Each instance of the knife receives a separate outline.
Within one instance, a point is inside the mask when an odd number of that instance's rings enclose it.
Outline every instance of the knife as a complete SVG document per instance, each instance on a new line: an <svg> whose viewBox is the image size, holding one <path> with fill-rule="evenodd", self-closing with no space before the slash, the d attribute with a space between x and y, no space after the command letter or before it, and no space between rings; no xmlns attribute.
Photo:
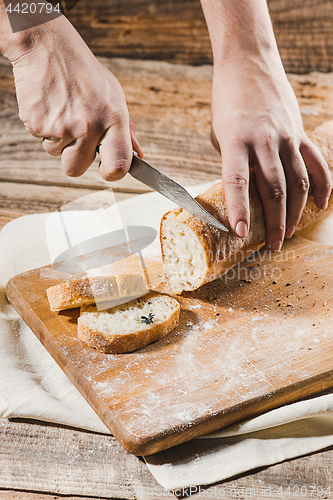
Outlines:
<svg viewBox="0 0 333 500"><path fill-rule="evenodd" d="M185 188L150 165L145 161L138 157L134 151L133 153L133 157L129 173L136 179L158 192L202 221L211 225L220 230L228 232L228 229L218 221L197 202L188 192Z"/></svg>

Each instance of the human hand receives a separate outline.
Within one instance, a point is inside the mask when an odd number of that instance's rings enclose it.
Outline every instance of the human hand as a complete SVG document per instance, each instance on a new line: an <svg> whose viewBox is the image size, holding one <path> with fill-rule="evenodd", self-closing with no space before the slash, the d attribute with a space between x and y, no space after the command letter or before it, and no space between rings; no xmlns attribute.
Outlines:
<svg viewBox="0 0 333 500"><path fill-rule="evenodd" d="M124 94L120 84L110 71L99 62L66 18L62 16L52 21L27 31L23 50L9 50L6 56L12 61L20 117L29 132L36 137L43 138L44 149L51 155L61 156L62 168L67 175L76 177L82 175L89 167L95 159L97 146L100 145L100 174L106 180L117 180L123 177L130 167L133 149L142 157L142 153L135 135L134 126L130 120Z"/></svg>
<svg viewBox="0 0 333 500"><path fill-rule="evenodd" d="M222 177L231 228L239 237L246 237L250 224L248 188L250 168L253 167L259 193L263 206L266 229L266 247L274 251L280 251L284 237L291 237L301 217L307 198L310 178L316 205L320 209L326 208L332 185L331 179L326 162L318 150L307 137L303 129L302 121L296 98L288 81L277 53L273 52L265 59L263 55L249 55L226 59L222 66L216 65L214 71L212 106L212 142L222 157Z"/></svg>
<svg viewBox="0 0 333 500"><path fill-rule="evenodd" d="M301 217L307 197L310 177L315 202L320 210L326 207L333 183L325 160L305 134L296 98L285 74L274 35L266 0L201 0L211 39L214 61L214 71L212 105L212 141L222 157L222 177L231 228L238 236L245 237L249 228L249 201L248 188L250 168L253 168L259 193L263 206L266 230L266 247L277 252L281 247L284 237L291 237Z"/></svg>

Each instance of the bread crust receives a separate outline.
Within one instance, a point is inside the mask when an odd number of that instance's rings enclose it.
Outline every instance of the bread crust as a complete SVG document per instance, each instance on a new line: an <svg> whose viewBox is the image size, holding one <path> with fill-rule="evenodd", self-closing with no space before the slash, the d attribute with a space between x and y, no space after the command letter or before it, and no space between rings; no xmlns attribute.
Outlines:
<svg viewBox="0 0 333 500"><path fill-rule="evenodd" d="M333 120L325 123L315 129L309 134L309 138L317 147L323 156L327 163L330 174L333 182ZM300 221L296 229L302 229L308 226L314 222L328 215L333 209L333 194L331 194L328 202L328 206L326 210L320 210L316 207L310 181L310 188L308 198Z"/></svg>
<svg viewBox="0 0 333 500"><path fill-rule="evenodd" d="M186 290L192 290L223 275L231 268L262 247L265 242L265 225L262 205L256 185L254 174L251 168L250 177L250 193L249 197L250 213L250 226L248 234L244 239L239 238L230 231L227 233L219 230L195 217L181 208L177 208L165 214L161 219L160 232L161 247L164 266L164 276L166 284L173 293L180 294L185 288L181 285L177 286L168 271L167 253L166 248L168 244L167 237L167 228L176 219L178 224L182 224L194 232L205 255L205 268L200 280L187 287ZM222 183L218 183L207 190L195 199L218 220L229 229L228 214L225 202L225 196ZM328 165L331 176L333 181L333 120L317 128L310 134L310 138L322 153ZM299 229L303 228L324 216L333 209L333 194L330 198L328 208L324 211L318 209L315 204L311 186L310 188L308 198L302 217L298 226Z"/></svg>
<svg viewBox="0 0 333 500"><path fill-rule="evenodd" d="M81 276L75 279L66 281L48 288L46 291L51 310L55 312L77 307L94 304L96 301L105 302L132 297L145 294L147 291L147 287L145 279L143 275L138 273L131 273L129 274L123 274L107 276L95 276L91 277Z"/></svg>
<svg viewBox="0 0 333 500"><path fill-rule="evenodd" d="M89 346L98 350L106 354L118 354L132 352L162 339L178 325L180 310L180 305L175 298L164 295L172 302L174 310L167 319L161 323L149 325L143 330L127 334L122 334L116 331L111 339L106 340L97 329L91 328L84 324L84 316L78 317L78 338L83 341ZM161 294L150 293L140 299L148 301L153 297L161 296ZM136 301L131 301L126 305L130 305Z"/></svg>

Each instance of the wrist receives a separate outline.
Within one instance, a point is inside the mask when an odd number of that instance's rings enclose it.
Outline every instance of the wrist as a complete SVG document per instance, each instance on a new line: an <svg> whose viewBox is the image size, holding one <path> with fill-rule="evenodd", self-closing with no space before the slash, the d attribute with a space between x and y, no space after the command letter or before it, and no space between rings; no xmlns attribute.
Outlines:
<svg viewBox="0 0 333 500"><path fill-rule="evenodd" d="M245 33L233 32L232 30L222 34L218 43L214 43L213 50L214 62L240 59L249 57L254 59L265 58L271 55L275 55L278 51L275 41L271 39L267 36L249 31L249 33Z"/></svg>
<svg viewBox="0 0 333 500"><path fill-rule="evenodd" d="M252 44L246 44L244 39L238 43L234 40L230 40L219 50L214 51L214 72L220 73L221 72L226 73L229 66L234 70L236 66L241 71L255 72L256 70L261 73L274 68L284 71L283 65L276 45L271 45L258 40L258 44L255 44L252 37Z"/></svg>
<svg viewBox="0 0 333 500"><path fill-rule="evenodd" d="M239 0L236 2L233 0L201 0L210 36L214 60L214 66L222 66L229 60L235 62L240 61L246 64L246 60L267 60L271 57L274 60L279 58L278 50L267 6L266 0Z"/></svg>
<svg viewBox="0 0 333 500"><path fill-rule="evenodd" d="M13 64L26 54L35 50L42 46L52 45L52 41L60 34L67 30L68 30L68 24L73 30L73 28L63 14L52 19L51 20L49 15L47 18L41 19L39 24L30 28L13 32L10 24L8 18L7 18L5 23L1 22L1 28L6 24L6 29L2 31L0 42L0 53L10 60L12 64ZM6 15L6 12L2 12L2 21Z"/></svg>

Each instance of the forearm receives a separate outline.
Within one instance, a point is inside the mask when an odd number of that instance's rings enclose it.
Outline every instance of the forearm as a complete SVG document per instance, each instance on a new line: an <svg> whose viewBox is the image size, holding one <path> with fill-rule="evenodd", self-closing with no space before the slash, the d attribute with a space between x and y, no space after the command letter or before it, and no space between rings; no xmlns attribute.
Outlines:
<svg viewBox="0 0 333 500"><path fill-rule="evenodd" d="M267 53L274 54L278 57L278 51L268 10L266 0L201 0L202 6L210 35L215 66L223 64L228 60L233 60L245 55L255 57Z"/></svg>

